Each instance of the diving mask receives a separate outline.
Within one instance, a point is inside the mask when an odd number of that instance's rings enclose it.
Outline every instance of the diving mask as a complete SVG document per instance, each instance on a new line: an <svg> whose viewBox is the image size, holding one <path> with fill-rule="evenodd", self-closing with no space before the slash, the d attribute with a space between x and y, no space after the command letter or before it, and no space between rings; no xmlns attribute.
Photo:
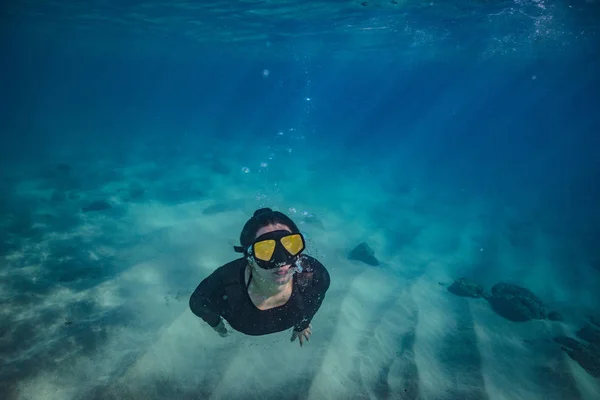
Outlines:
<svg viewBox="0 0 600 400"><path fill-rule="evenodd" d="M266 233L257 238L254 243L247 248L236 246L235 250L239 252L243 252L247 257L251 257L260 268L267 269L274 269L286 265L295 264L299 255L305 248L305 240L302 234L298 233L292 233L286 230L279 230Z"/></svg>

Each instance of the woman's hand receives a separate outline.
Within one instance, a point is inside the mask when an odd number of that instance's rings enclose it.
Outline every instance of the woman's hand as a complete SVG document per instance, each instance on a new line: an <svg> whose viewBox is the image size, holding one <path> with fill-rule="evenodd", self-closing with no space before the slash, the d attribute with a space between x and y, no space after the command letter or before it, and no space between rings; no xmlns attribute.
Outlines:
<svg viewBox="0 0 600 400"><path fill-rule="evenodd" d="M312 325L309 325L309 327L302 331L298 332L294 330L292 334L291 341L292 342L294 342L297 337L299 338L299 343L301 347L302 347L304 340L309 341L310 336L312 333L311 331Z"/></svg>
<svg viewBox="0 0 600 400"><path fill-rule="evenodd" d="M223 321L222 319L217 326L212 328L222 337L226 337L228 333Z"/></svg>

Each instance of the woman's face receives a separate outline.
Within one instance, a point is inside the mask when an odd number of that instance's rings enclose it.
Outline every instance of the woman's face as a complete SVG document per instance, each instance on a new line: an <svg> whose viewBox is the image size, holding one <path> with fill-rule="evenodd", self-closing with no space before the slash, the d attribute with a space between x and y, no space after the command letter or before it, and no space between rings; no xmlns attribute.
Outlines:
<svg viewBox="0 0 600 400"><path fill-rule="evenodd" d="M284 285L290 282L293 276L294 271L291 265L287 264L277 268L266 270L257 266L253 267L254 274L265 283L280 285ZM278 223L265 226L259 229L256 234L255 239L264 234L267 233L279 230L284 230L291 233L291 229L285 225Z"/></svg>

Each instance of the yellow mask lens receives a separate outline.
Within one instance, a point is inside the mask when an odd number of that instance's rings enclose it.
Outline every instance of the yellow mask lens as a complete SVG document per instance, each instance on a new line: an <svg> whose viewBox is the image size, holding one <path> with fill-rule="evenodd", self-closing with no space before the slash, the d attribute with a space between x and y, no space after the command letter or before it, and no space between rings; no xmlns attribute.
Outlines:
<svg viewBox="0 0 600 400"><path fill-rule="evenodd" d="M304 244L301 236L297 234L292 234L281 238L281 243L290 254L294 256L301 252L304 248Z"/></svg>
<svg viewBox="0 0 600 400"><path fill-rule="evenodd" d="M266 240L258 242L254 244L254 256L258 259L265 261L269 261L271 258L275 249L276 244L275 240L269 239L271 240Z"/></svg>

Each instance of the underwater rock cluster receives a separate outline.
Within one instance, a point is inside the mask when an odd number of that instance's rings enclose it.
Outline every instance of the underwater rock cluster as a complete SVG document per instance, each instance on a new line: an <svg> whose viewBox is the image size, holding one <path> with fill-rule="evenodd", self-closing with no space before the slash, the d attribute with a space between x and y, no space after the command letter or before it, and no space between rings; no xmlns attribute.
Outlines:
<svg viewBox="0 0 600 400"><path fill-rule="evenodd" d="M528 289L513 284L502 282L495 284L492 288L491 294L486 293L482 285L466 278L459 278L450 285L447 290L451 293L458 296L476 298L483 298L487 300L494 312L503 317L511 321L520 322L528 321L534 319L542 319L561 320L562 316L556 311L547 314L544 304L535 294Z"/></svg>
<svg viewBox="0 0 600 400"><path fill-rule="evenodd" d="M563 321L563 316L557 311L548 312L542 300L531 291L518 285L502 282L496 284L492 287L491 294L487 294L482 285L466 278L459 278L447 287L448 292L461 297L478 298L483 298L487 300L492 310L499 315L511 321L518 322L547 319L553 321ZM600 377L600 319L590 316L590 323L579 330L577 334L578 340L565 336L556 337L554 341L561 345L561 349L590 374L595 377Z"/></svg>

